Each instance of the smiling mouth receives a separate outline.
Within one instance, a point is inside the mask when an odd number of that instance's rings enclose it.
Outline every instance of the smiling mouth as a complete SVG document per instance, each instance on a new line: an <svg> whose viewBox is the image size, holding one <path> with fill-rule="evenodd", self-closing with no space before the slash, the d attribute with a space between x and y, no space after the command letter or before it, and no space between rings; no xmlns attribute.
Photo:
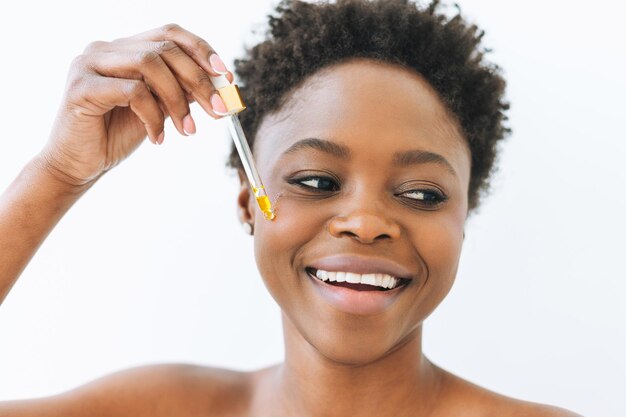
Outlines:
<svg viewBox="0 0 626 417"><path fill-rule="evenodd" d="M358 291L391 291L406 286L411 279L395 277L382 273L374 273L362 274L340 271L327 271L308 267L304 269L311 278L322 282L328 285L347 288Z"/></svg>

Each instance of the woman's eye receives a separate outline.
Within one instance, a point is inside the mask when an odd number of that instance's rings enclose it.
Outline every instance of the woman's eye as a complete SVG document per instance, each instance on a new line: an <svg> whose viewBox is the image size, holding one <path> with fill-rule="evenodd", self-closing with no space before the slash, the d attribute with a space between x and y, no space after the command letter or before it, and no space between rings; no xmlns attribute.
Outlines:
<svg viewBox="0 0 626 417"><path fill-rule="evenodd" d="M431 206L435 206L447 200L447 199L441 192L433 190L409 190L398 195L413 200L418 203L424 205Z"/></svg>
<svg viewBox="0 0 626 417"><path fill-rule="evenodd" d="M316 191L336 191L340 188L337 183L334 179L328 177L314 176L303 177L305 178L294 179L289 181L299 186Z"/></svg>
<svg viewBox="0 0 626 417"><path fill-rule="evenodd" d="M445 202L448 198L441 191L434 189L412 189L395 195L403 198L407 203L426 208L433 208ZM288 179L288 182L308 191L320 193L326 193L338 191L340 188L339 182L332 177L309 175L304 177Z"/></svg>

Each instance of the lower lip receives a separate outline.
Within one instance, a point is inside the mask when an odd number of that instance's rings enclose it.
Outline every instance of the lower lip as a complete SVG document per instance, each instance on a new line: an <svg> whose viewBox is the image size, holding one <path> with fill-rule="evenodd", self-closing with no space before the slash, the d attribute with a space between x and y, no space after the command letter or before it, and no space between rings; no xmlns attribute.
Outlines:
<svg viewBox="0 0 626 417"><path fill-rule="evenodd" d="M308 278L312 281L315 288L322 297L327 302L338 310L349 314L360 315L375 315L383 312L393 304L393 303L409 284L387 291L360 291L338 286L327 284L305 272Z"/></svg>

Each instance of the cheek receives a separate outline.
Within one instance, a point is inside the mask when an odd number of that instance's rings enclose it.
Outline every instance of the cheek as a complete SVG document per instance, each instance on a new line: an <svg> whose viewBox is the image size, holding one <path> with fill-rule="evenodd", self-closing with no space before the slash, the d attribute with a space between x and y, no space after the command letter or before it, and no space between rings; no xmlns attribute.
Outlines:
<svg viewBox="0 0 626 417"><path fill-rule="evenodd" d="M301 285L298 275L303 266L300 255L306 248L309 242L313 241L324 227L325 217L319 210L314 209L312 204L304 202L290 196L283 192L278 192L278 198L273 198L272 202L275 209L276 217L273 221L265 220L259 210L255 210L254 246L256 262L266 286L272 295L281 306L285 300L284 294L295 286Z"/></svg>
<svg viewBox="0 0 626 417"><path fill-rule="evenodd" d="M434 270L433 272L443 273L455 268L459 258L463 239L463 229L464 223L455 216L443 216L431 222L425 222L417 227L415 244L420 253Z"/></svg>
<svg viewBox="0 0 626 417"><path fill-rule="evenodd" d="M428 231L422 233L422 237L416 244L420 253L425 259L429 267L429 271L432 276L437 277L437 281L444 285L451 285L451 282L454 278L460 256L462 245L462 229L456 227L445 222L435 229L427 226L424 228Z"/></svg>
<svg viewBox="0 0 626 417"><path fill-rule="evenodd" d="M428 272L428 278L423 288L419 293L415 305L420 307L418 316L424 317L430 314L448 294L456 278L463 241L464 216L461 212L459 215L443 216L431 222L424 222L414 228L413 233L413 245L427 266Z"/></svg>
<svg viewBox="0 0 626 417"><path fill-rule="evenodd" d="M267 176L266 186L276 217L272 222L264 219L262 213L255 206L255 246L258 255L262 255L270 258L280 253L293 253L320 234L327 219L319 203L296 193L289 185L280 179L280 175Z"/></svg>

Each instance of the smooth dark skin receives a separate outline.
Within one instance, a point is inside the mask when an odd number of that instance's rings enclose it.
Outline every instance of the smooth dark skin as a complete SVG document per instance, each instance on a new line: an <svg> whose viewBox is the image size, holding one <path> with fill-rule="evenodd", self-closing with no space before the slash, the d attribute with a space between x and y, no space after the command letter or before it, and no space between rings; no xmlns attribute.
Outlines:
<svg viewBox="0 0 626 417"><path fill-rule="evenodd" d="M552 407L519 401L487 391L436 367L421 353L422 322L446 296L454 281L462 248L470 170L470 153L456 122L446 110L435 92L420 76L402 68L366 60L353 60L325 69L309 78L279 111L266 117L260 127L254 152L260 172L270 193L278 196L276 221L264 221L243 176L238 201L240 219L254 224L255 259L266 286L282 309L286 357L284 363L253 372L240 372L190 365L163 365L138 368L110 375L67 393L43 399L0 403L1 417L174 416L325 416L393 417L412 416L576 416L570 412ZM10 262L0 268L0 301L42 241L65 212L105 171L106 152L97 151L128 142L110 168L133 151L145 135L135 123L135 132L122 122L113 126L120 135L112 139L98 120L121 108L116 105L99 115L61 112L47 148L28 165L0 200L0 249ZM357 316L335 311L313 291L304 269L312 259L336 253L389 258L415 272L415 278L388 309L378 316ZM196 99L210 115L211 86L197 85L168 103L158 102L162 119L170 113L181 128L189 100ZM201 45L207 50L186 52L209 74L205 60L210 48L179 27L151 32L178 44ZM308 147L286 154L282 153L304 138L319 138L342 146L350 153L341 157ZM336 176L339 185L334 190L317 193L303 186L316 183L287 183L286 178L302 177L306 175ZM440 155L449 166L431 161L400 165L393 154L410 150L427 151ZM434 190L441 190L448 200L430 208L412 190ZM130 38L113 47L121 51L129 47L152 48L146 43ZM158 126L147 132L154 141L160 132ZM106 94L106 80L97 80ZM24 212L36 216L27 223Z"/></svg>

